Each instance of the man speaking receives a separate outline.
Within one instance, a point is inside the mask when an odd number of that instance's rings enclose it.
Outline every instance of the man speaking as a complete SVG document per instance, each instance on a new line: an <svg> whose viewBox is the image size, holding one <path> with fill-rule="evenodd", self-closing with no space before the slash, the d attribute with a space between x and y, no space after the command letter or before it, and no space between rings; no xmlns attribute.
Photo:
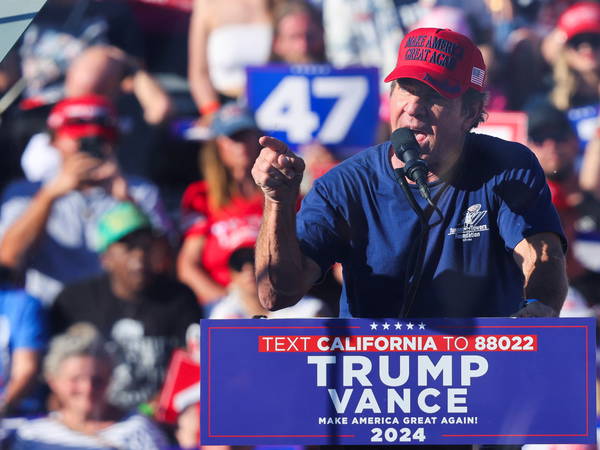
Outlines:
<svg viewBox="0 0 600 450"><path fill-rule="evenodd" d="M520 144L470 132L484 117L486 67L479 49L466 37L450 30L423 28L407 33L400 46L396 67L384 80L391 83L390 108L391 141L369 148L343 162L315 182L296 217L296 200L305 163L281 142L268 136L259 139L263 149L251 172L265 195L264 219L257 244L256 267L261 303L273 311L296 303L326 272L334 262L342 263L344 279L340 308L341 316L378 318L387 317L473 317L500 316L541 317L558 315L567 289L564 257L565 239L542 171L533 153Z"/></svg>

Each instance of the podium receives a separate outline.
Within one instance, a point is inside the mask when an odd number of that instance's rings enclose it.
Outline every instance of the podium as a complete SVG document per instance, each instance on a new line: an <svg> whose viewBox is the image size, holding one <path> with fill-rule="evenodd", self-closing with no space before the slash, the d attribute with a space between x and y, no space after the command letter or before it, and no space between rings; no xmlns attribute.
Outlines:
<svg viewBox="0 0 600 450"><path fill-rule="evenodd" d="M596 439L595 398L595 319L521 319L479 318L473 319L295 319L202 320L201 325L201 442L205 445L402 445L566 443L594 443Z"/></svg>

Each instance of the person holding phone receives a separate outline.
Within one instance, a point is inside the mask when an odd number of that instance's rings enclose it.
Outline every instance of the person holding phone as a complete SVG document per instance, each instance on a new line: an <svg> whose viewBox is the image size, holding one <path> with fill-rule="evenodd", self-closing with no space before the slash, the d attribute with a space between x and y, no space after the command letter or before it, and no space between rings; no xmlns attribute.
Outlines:
<svg viewBox="0 0 600 450"><path fill-rule="evenodd" d="M51 144L58 150L61 160L57 173L48 173L42 182L17 181L5 190L0 212L0 261L9 268L26 270L25 289L49 305L65 283L69 283L100 273L101 269L95 245L95 231L98 218L118 201L132 201L148 214L156 228L169 232L171 227L162 207L157 188L141 178L123 175L113 153L118 133L116 111L105 97L90 95L63 100L52 109L47 122L51 137Z"/></svg>

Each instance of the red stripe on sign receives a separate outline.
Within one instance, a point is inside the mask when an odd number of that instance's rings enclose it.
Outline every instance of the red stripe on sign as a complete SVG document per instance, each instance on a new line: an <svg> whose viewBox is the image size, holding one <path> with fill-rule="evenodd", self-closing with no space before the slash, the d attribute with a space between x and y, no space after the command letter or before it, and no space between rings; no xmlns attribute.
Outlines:
<svg viewBox="0 0 600 450"><path fill-rule="evenodd" d="M291 336L272 335L258 337L258 352L284 353L295 352L395 352L487 352L533 352L538 350L538 342L537 335L477 335L473 336L439 335L432 336L424 335L363 335L353 336L305 335Z"/></svg>

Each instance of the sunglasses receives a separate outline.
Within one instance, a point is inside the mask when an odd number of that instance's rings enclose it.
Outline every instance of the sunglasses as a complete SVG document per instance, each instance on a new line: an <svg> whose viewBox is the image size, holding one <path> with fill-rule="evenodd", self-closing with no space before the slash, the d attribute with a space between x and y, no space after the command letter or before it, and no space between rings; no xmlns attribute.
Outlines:
<svg viewBox="0 0 600 450"><path fill-rule="evenodd" d="M567 45L572 48L579 50L582 45L586 44L595 49L600 49L600 34L594 33L583 33L575 36L567 42Z"/></svg>

